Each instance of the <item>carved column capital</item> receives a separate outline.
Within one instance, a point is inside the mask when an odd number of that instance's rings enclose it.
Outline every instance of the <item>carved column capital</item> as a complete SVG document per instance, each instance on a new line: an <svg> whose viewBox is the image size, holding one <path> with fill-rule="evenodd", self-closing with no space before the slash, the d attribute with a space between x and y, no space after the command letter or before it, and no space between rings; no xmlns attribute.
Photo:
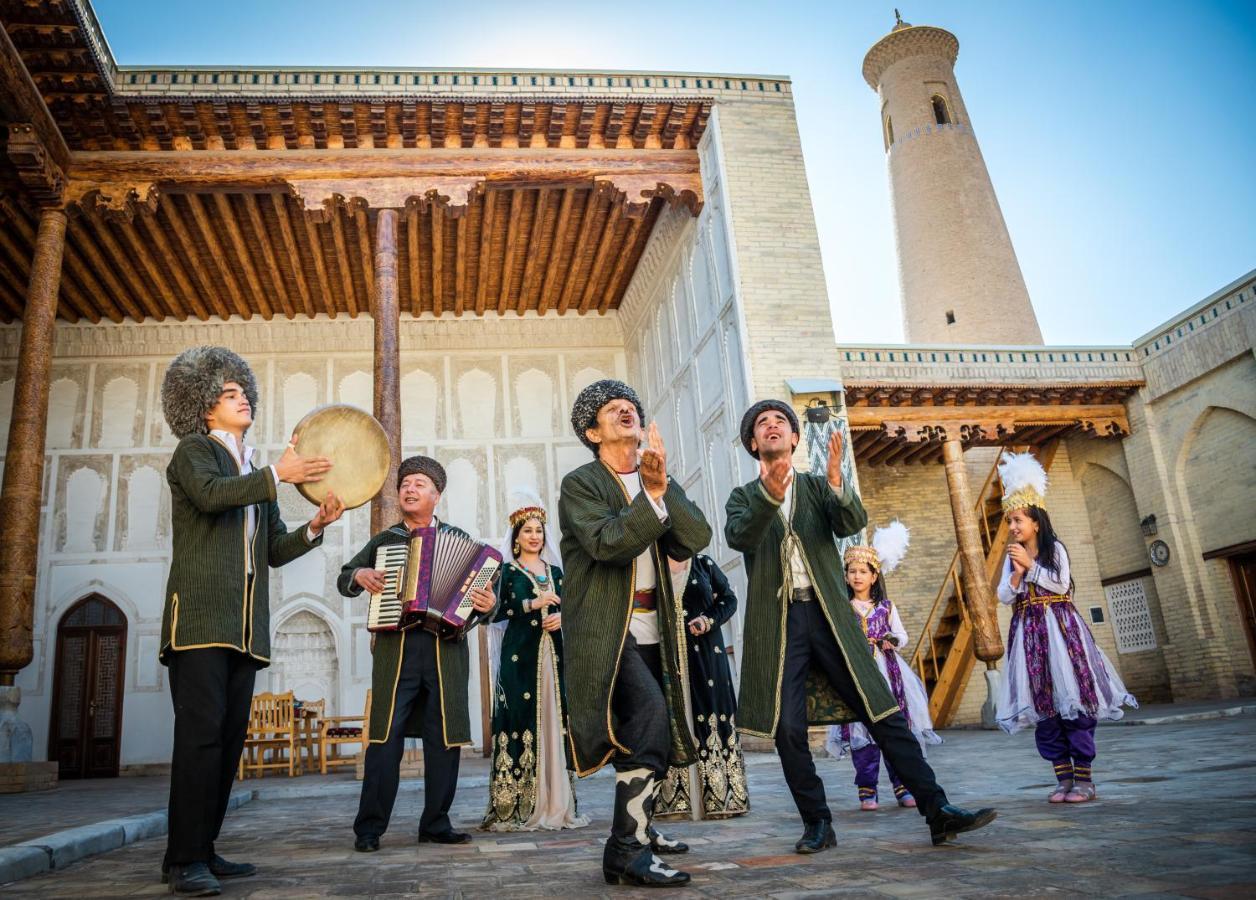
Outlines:
<svg viewBox="0 0 1256 900"><path fill-rule="evenodd" d="M16 123L8 125L7 156L16 169L19 179L36 203L44 207L55 207L62 203L66 179L63 171L55 162L39 138L33 125L26 123Z"/></svg>

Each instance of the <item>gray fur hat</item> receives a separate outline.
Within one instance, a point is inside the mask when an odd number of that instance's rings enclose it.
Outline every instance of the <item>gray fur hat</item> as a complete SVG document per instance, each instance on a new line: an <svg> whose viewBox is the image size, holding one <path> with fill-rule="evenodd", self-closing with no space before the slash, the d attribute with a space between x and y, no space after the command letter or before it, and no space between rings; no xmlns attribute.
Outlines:
<svg viewBox="0 0 1256 900"><path fill-rule="evenodd" d="M781 412L789 421L794 434L800 434L800 424L794 409L786 402L774 399L766 399L753 404L745 413L740 424L740 437L747 452L756 459L760 458L758 452L752 449L752 444L755 424L760 415L770 410Z"/></svg>
<svg viewBox="0 0 1256 900"><path fill-rule="evenodd" d="M183 351L172 361L165 374L161 391L162 408L169 430L179 439L192 434L207 434L209 429L205 417L218 401L225 383L236 382L242 387L255 417L259 407L257 383L251 368L239 355L224 347L199 346Z"/></svg>
<svg viewBox="0 0 1256 900"><path fill-rule="evenodd" d="M431 480L439 493L443 494L447 484L447 473L441 464L430 456L416 455L407 458L400 463L397 476L397 489L399 490L404 479L410 475L419 474L427 475Z"/></svg>
<svg viewBox="0 0 1256 900"><path fill-rule="evenodd" d="M597 456L598 452L597 444L588 439L585 432L596 425L597 415L606 404L616 399L625 399L634 403L643 427L646 421L644 411L640 400L633 388L621 381L613 379L603 379L590 384L581 391L573 405L571 416L571 423L577 437Z"/></svg>

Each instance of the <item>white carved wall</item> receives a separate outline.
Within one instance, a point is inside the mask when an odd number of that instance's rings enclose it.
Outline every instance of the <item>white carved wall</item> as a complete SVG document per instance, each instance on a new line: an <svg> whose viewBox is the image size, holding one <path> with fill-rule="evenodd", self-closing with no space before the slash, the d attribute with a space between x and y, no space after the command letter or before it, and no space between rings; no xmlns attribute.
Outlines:
<svg viewBox="0 0 1256 900"><path fill-rule="evenodd" d="M725 502L732 488L753 477L752 461L742 448L737 429L748 402L748 370L742 335L744 329L729 235L730 227L720 151L718 117L713 117L699 146L705 197L704 209L696 220L683 211L669 210L660 218L620 308L631 373L667 445L669 471L707 515L715 533L707 551L728 575L743 604L745 581L742 556L726 547L723 532ZM742 604L726 628L726 637L734 643L734 662L740 659Z"/></svg>

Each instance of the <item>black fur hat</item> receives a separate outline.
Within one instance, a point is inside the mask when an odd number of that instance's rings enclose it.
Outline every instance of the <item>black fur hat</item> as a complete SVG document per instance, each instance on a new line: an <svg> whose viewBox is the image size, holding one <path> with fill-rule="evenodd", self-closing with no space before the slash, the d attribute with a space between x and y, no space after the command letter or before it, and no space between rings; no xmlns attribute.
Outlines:
<svg viewBox="0 0 1256 900"><path fill-rule="evenodd" d="M251 368L239 355L224 347L200 346L183 351L173 360L165 374L161 391L162 408L169 430L179 439L192 434L205 434L209 431L205 416L217 403L226 382L237 382L241 387L256 418L259 406L257 383Z"/></svg>
<svg viewBox="0 0 1256 900"><path fill-rule="evenodd" d="M740 437L747 452L756 459L760 458L758 452L752 449L752 444L755 424L759 416L766 411L773 410L782 413L788 420L794 434L800 434L800 428L799 421L795 412L790 404L774 399L766 399L756 403L747 410L740 423Z"/></svg>
<svg viewBox="0 0 1256 900"><path fill-rule="evenodd" d="M633 388L621 381L614 379L603 379L586 386L577 397L573 405L571 416L571 424L577 438L597 456L598 452L597 444L589 440L585 432L596 425L597 415L604 406L614 400L623 399L635 404L641 424L645 425L646 419L642 403Z"/></svg>
<svg viewBox="0 0 1256 900"><path fill-rule="evenodd" d="M403 460L398 468L397 485L398 490L406 477L415 474L425 474L430 478L438 493L444 494L447 483L446 471L440 463L431 457L420 455L414 455Z"/></svg>

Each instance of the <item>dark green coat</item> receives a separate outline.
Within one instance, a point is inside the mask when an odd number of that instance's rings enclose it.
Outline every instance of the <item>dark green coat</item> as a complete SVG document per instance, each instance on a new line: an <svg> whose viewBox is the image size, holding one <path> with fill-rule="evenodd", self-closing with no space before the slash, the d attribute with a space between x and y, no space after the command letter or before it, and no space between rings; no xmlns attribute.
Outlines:
<svg viewBox="0 0 1256 900"><path fill-rule="evenodd" d="M663 555L685 560L710 543L711 529L700 509L687 498L682 488L671 480L662 501L669 518L661 523L644 490L630 501L620 479L606 464L596 460L569 473L562 481L559 508L562 556L566 578L562 607L566 686L569 704L569 740L577 773L583 777L600 769L616 751L631 752L615 738L611 699L632 612L636 557L652 546L657 583L657 606L665 691L671 725L671 765L689 765L696 759L695 743L686 720L682 685L687 677L687 665L681 649L685 637L681 607L672 594L670 572Z"/></svg>
<svg viewBox="0 0 1256 900"><path fill-rule="evenodd" d="M171 495L173 550L164 603L160 660L167 664L171 651L217 647L229 648L250 655L264 666L270 661L269 567L279 567L297 558L321 542L322 534L313 543L307 539L305 526L290 534L281 519L273 474L265 466L243 476L233 452L217 438L200 434L184 437L177 446L166 471ZM246 510L250 505L257 507L256 526L251 543L247 535ZM250 592L246 572L246 554L251 554L254 576Z"/></svg>
<svg viewBox="0 0 1256 900"><path fill-rule="evenodd" d="M744 553L749 581L743 631L742 666L737 717L739 731L758 736L774 738L780 714L780 693L784 656L787 599L781 593L783 578L782 557L785 529L777 504L757 479L734 489L726 504L726 538L730 547ZM899 709L867 648L867 639L848 599L843 563L833 538L854 535L867 524L867 515L858 496L848 489L836 495L824 477L796 471L790 522L800 540L808 574L861 696L867 719L877 722ZM814 725L853 721L859 716L838 699L827 678L814 669L808 680L808 721Z"/></svg>
<svg viewBox="0 0 1256 900"><path fill-rule="evenodd" d="M471 745L468 687L470 668L469 645L465 634L456 640L435 640L441 694L440 698L445 747ZM404 652L404 632L378 632L373 635L372 695L368 736L370 743L382 743L387 740L394 713L397 684L400 676ZM342 596L357 598L364 590L352 580L358 568L374 568L376 550L380 545L406 543L410 531L400 522L372 537L364 547L343 566L337 584ZM417 703L405 726L405 737L422 737L422 709ZM439 531L468 536L462 530L438 521ZM470 621L477 625L485 617L475 613Z"/></svg>

